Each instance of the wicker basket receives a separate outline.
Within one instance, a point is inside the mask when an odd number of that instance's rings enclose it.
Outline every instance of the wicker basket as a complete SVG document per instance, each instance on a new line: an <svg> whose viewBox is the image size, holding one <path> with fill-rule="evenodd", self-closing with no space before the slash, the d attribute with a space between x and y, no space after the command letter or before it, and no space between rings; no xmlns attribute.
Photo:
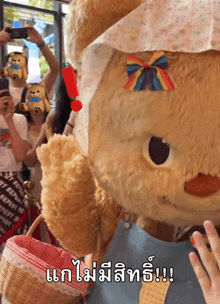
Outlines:
<svg viewBox="0 0 220 304"><path fill-rule="evenodd" d="M71 259L77 260L77 258L60 248L55 247L49 244L43 243L31 237L33 232L43 218L41 214L35 221L25 236L15 236L7 240L0 264L0 292L4 298L8 300L12 304L52 304L79 303L89 291L90 284L84 281L78 282L76 280L76 266L72 265ZM58 282L48 282L46 279L46 268L50 272L50 276L52 279L52 269L54 269ZM67 277L63 273L62 282L60 271L63 269L71 269L71 280L67 281ZM80 276L83 277L83 270L87 267L84 263L80 261Z"/></svg>

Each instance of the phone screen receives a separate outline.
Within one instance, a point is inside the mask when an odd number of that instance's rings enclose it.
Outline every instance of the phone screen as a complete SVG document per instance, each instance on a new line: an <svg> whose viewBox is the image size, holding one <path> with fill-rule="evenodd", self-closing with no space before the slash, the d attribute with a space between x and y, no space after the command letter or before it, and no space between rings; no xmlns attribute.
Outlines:
<svg viewBox="0 0 220 304"><path fill-rule="evenodd" d="M0 90L9 90L9 80L7 79L0 79Z"/></svg>
<svg viewBox="0 0 220 304"><path fill-rule="evenodd" d="M0 91L3 90L8 90L8 91L0 93L0 97L7 96L11 95L9 93L9 80L7 79L0 79Z"/></svg>
<svg viewBox="0 0 220 304"><path fill-rule="evenodd" d="M11 39L26 39L28 36L28 29L26 28L14 28L9 32L10 34Z"/></svg>

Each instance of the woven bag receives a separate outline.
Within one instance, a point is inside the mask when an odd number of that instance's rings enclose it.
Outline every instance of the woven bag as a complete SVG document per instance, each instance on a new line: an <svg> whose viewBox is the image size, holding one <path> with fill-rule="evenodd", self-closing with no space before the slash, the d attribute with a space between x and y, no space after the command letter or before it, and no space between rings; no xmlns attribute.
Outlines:
<svg viewBox="0 0 220 304"><path fill-rule="evenodd" d="M47 244L41 242L31 237L36 227L43 219L41 214L33 224L26 235L15 236L7 240L2 256L0 264L0 295L12 304L72 304L79 303L89 291L91 284L83 280L80 282L75 279L79 276L83 278L84 275L83 270L87 267L81 260L78 267L72 264L72 259L77 260L77 258L60 248ZM75 274L78 268L78 276ZM66 272L61 270L66 269Z"/></svg>

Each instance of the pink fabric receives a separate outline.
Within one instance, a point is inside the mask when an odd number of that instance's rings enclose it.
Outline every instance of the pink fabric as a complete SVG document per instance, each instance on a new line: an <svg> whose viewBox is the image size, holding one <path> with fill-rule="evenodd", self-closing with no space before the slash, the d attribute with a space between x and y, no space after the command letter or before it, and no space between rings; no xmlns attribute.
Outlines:
<svg viewBox="0 0 220 304"><path fill-rule="evenodd" d="M50 268L52 276L52 269L57 269L57 275L60 280L60 270L65 269L70 269L72 273L72 282L68 282L66 279L63 283L81 292L82 295L86 295L91 284L83 281L78 283L76 280L76 267L71 262L72 259L77 260L76 257L60 248L53 246L49 244L43 243L29 236L16 236L9 239L6 244L6 248L10 249L10 250L26 263L33 267L37 268L38 271L45 275L45 282L46 280L46 269ZM87 268L85 264L81 260L80 269L80 276L83 277L84 275L83 270Z"/></svg>

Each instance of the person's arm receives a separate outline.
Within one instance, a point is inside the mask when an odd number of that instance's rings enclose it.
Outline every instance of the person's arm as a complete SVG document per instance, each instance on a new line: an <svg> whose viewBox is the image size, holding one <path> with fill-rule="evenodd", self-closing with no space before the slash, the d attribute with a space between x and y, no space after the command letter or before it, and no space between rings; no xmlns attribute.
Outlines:
<svg viewBox="0 0 220 304"><path fill-rule="evenodd" d="M17 162L23 162L26 156L27 152L27 141L21 139L15 127L13 120L12 120L8 123L9 131L11 139L12 150L15 158Z"/></svg>
<svg viewBox="0 0 220 304"><path fill-rule="evenodd" d="M72 110L69 118L67 122L63 133L64 135L68 135L73 133L73 129L75 125L75 121L76 117L77 114L73 111Z"/></svg>
<svg viewBox="0 0 220 304"><path fill-rule="evenodd" d="M46 90L48 95L50 95L50 94L53 89L57 76L60 71L60 66L56 58L51 51L47 45L45 44L43 39L37 31L31 26L27 26L28 30L28 39L26 40L36 43L39 47L45 59L48 64L50 69L48 73L45 76L43 80L45 83Z"/></svg>
<svg viewBox="0 0 220 304"><path fill-rule="evenodd" d="M12 148L12 151L17 162L21 162L25 159L27 152L27 141L22 139L19 134L16 128L13 120L14 110L14 104L12 99L11 96L5 96L0 98L1 100L1 104L5 105L2 112L4 118L9 128L10 139ZM24 130L24 128L26 126L22 126ZM27 130L27 125L26 128Z"/></svg>
<svg viewBox="0 0 220 304"><path fill-rule="evenodd" d="M34 167L38 161L38 158L36 152L36 148L40 146L45 142L46 134L45 128L45 124L43 124L41 128L41 131L33 147L30 148L24 160L25 165L28 167Z"/></svg>
<svg viewBox="0 0 220 304"><path fill-rule="evenodd" d="M12 42L14 41L10 38L10 34L5 31L8 29L12 29L9 27L7 27L3 29L0 33L0 47L1 47L8 43L8 42Z"/></svg>
<svg viewBox="0 0 220 304"><path fill-rule="evenodd" d="M64 129L63 133L64 135L68 135L73 133L73 128L74 127L70 126L71 125L67 123Z"/></svg>

